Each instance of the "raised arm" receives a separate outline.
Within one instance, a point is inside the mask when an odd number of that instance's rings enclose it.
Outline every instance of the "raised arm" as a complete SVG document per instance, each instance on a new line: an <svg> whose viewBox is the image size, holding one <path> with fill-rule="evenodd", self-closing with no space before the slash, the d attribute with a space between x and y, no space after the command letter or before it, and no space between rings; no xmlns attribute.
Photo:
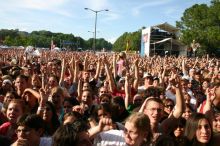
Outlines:
<svg viewBox="0 0 220 146"><path fill-rule="evenodd" d="M139 76L139 70L138 63L138 59L139 58L135 59L134 66L135 64L135 69L134 74L135 72L134 76L135 74L134 84L133 82L133 87L135 90L136 92L138 88Z"/></svg>
<svg viewBox="0 0 220 146"><path fill-rule="evenodd" d="M182 63L182 71L184 75L188 75L188 71L187 73L185 65L185 60L183 58Z"/></svg>
<svg viewBox="0 0 220 146"><path fill-rule="evenodd" d="M78 84L77 92L78 94L77 98L79 102L81 102L82 90L82 85L83 87L82 83L83 85L82 80L83 79L79 79Z"/></svg>
<svg viewBox="0 0 220 146"><path fill-rule="evenodd" d="M88 57L89 57L87 53L84 59L84 69L85 71L88 70Z"/></svg>
<svg viewBox="0 0 220 146"><path fill-rule="evenodd" d="M212 109L212 106L214 99L215 101L216 95L215 93L216 87L215 87L211 89L209 87L206 91L206 103L203 110L203 114L206 114L210 121L212 121L213 117L214 117Z"/></svg>
<svg viewBox="0 0 220 146"><path fill-rule="evenodd" d="M64 80L64 75L66 68L65 59L63 57L62 62L61 74L60 77L59 84L61 87L61 85Z"/></svg>
<svg viewBox="0 0 220 146"><path fill-rule="evenodd" d="M181 116L183 112L185 105L183 101L182 87L181 86L179 77L176 77L176 81L173 81L172 83L172 87L176 92L176 105L174 110L173 113L170 114L168 118L163 121L160 126L163 132L163 133L167 133L173 130L174 130L175 127L174 127L178 122L178 120Z"/></svg>
<svg viewBox="0 0 220 146"><path fill-rule="evenodd" d="M114 90L115 88L116 90L116 86L111 72L110 72L108 63L106 58L104 56L103 61L105 68L105 70L107 74L108 80L109 78L110 91L113 92Z"/></svg>
<svg viewBox="0 0 220 146"><path fill-rule="evenodd" d="M48 102L49 93L50 92L46 91L42 88L39 90L40 94L39 92L40 96L39 107L38 106L37 114L41 116L42 118L43 114L43 110L44 111L46 107L45 108L46 104L47 100Z"/></svg>
<svg viewBox="0 0 220 146"><path fill-rule="evenodd" d="M131 89L129 83L129 74L127 74L125 78L125 86L124 84L125 88L125 108L128 109L129 104L131 100Z"/></svg>
<svg viewBox="0 0 220 146"><path fill-rule="evenodd" d="M114 53L113 58L113 75L116 80L117 75L117 71L116 60L116 53Z"/></svg>
<svg viewBox="0 0 220 146"><path fill-rule="evenodd" d="M36 91L30 88L26 88L23 93L23 95L26 95L24 94L28 92L31 93L39 102L40 100L40 94Z"/></svg>
<svg viewBox="0 0 220 146"><path fill-rule="evenodd" d="M172 87L173 88L175 89L176 93L176 103L175 108L173 112L173 116L176 118L182 117L181 116L183 112L185 107L184 104L185 106L184 102L184 99L182 91L182 87L180 81L180 79L177 75L175 82Z"/></svg>
<svg viewBox="0 0 220 146"><path fill-rule="evenodd" d="M73 55L69 63L69 68L70 78L71 82L73 82L74 76L74 66L75 68L74 64L75 66L74 59L74 58Z"/></svg>
<svg viewBox="0 0 220 146"><path fill-rule="evenodd" d="M75 66L74 75L73 82L76 83L77 83L79 79L78 80L79 68L79 60L75 60Z"/></svg>
<svg viewBox="0 0 220 146"><path fill-rule="evenodd" d="M98 58L97 68L96 69L96 73L94 77L95 80L97 80L99 76L100 72L101 64L101 60L102 59Z"/></svg>
<svg viewBox="0 0 220 146"><path fill-rule="evenodd" d="M88 132L90 140L91 139L93 138L98 134L103 131L107 131L108 130L113 129L112 122L113 121L109 118L103 117L105 118L103 118L100 120L98 125L94 127L89 129Z"/></svg>

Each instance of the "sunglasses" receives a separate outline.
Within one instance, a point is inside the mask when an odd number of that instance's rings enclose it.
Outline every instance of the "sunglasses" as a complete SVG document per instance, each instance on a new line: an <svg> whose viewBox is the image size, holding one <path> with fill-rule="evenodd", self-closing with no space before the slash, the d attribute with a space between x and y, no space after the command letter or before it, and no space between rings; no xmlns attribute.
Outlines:
<svg viewBox="0 0 220 146"><path fill-rule="evenodd" d="M164 107L169 108L173 108L175 106L173 105L167 105Z"/></svg>

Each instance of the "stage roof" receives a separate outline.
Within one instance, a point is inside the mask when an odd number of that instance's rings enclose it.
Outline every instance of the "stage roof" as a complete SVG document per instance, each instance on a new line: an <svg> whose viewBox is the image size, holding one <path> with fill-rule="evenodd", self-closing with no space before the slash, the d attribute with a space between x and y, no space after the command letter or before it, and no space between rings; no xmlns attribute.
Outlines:
<svg viewBox="0 0 220 146"><path fill-rule="evenodd" d="M166 22L165 23L156 25L153 27L156 27L165 31L175 33L179 31L179 29L171 25Z"/></svg>

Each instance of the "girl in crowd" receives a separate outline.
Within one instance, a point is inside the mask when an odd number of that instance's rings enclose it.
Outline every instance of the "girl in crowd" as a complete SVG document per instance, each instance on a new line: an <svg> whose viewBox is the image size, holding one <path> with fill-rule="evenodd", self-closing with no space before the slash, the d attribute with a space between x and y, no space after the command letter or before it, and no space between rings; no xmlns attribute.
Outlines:
<svg viewBox="0 0 220 146"><path fill-rule="evenodd" d="M192 114L194 112L193 109L190 104L186 104L185 106L185 110L183 114L182 113L182 117L186 119L187 121L189 118Z"/></svg>
<svg viewBox="0 0 220 146"><path fill-rule="evenodd" d="M110 144L111 142L111 145L119 145L138 146L148 146L151 141L152 135L150 125L150 121L148 117L142 113L132 113L126 121L125 125L125 129L124 131L120 130L111 130L103 132L100 132L104 130L110 129L112 128L112 124L110 119L106 118L101 119L98 126L95 127L89 130L89 134L91 138L92 137L99 133L100 134L95 137L94 144L96 145L100 145L105 146Z"/></svg>
<svg viewBox="0 0 220 146"><path fill-rule="evenodd" d="M43 112L43 120L44 120L46 124L46 128L45 133L47 136L52 136L53 134L57 129L60 125L60 123L58 119L58 117L56 113L55 107L54 106L51 102L47 101L46 104L45 108Z"/></svg>
<svg viewBox="0 0 220 146"><path fill-rule="evenodd" d="M217 139L220 137L213 137L213 132L211 124L209 121L209 119L203 114L197 113L193 115L187 120L185 130L185 134L184 134L186 138L187 142L187 146L208 146L217 144L218 143L214 143L216 138Z"/></svg>
<svg viewBox="0 0 220 146"><path fill-rule="evenodd" d="M14 99L12 100L11 100L7 108L6 114L8 121L8 122L3 123L0 127L0 135L2 135L6 136L11 139L11 142L13 142L17 139L17 135L16 135L15 131L17 127L16 128L16 123L19 116L23 115L25 112L25 105L23 100L19 99Z"/></svg>
<svg viewBox="0 0 220 146"><path fill-rule="evenodd" d="M54 106L56 111L56 113L59 119L59 120L61 124L63 119L64 113L64 111L62 103L63 103L64 97L64 92L62 88L57 86L57 87L52 88L51 93L49 99Z"/></svg>

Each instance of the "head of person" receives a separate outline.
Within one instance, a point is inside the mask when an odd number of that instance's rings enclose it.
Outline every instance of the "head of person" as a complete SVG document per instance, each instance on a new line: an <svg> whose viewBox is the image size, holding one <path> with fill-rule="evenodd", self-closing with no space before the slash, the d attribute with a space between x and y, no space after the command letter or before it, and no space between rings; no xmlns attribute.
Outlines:
<svg viewBox="0 0 220 146"><path fill-rule="evenodd" d="M214 115L212 123L213 122L212 124L214 133L215 132L218 133L220 133L220 110L218 108L214 107L213 111L214 109Z"/></svg>
<svg viewBox="0 0 220 146"><path fill-rule="evenodd" d="M56 110L54 106L51 102L47 101L45 107L44 111L43 112L43 119L46 124L46 132L48 135L52 135L60 125L60 124L57 113L56 114Z"/></svg>
<svg viewBox="0 0 220 146"><path fill-rule="evenodd" d="M123 119L121 119L123 115L126 110L125 107L125 103L123 97L119 96L115 96L117 97L112 98L111 104L112 114L112 120L115 121L120 121Z"/></svg>
<svg viewBox="0 0 220 146"><path fill-rule="evenodd" d="M55 123L60 122L58 120L58 116L57 116L55 107L54 107L53 103L52 103L49 101L47 101L45 107L44 111L43 112L43 120L47 123Z"/></svg>
<svg viewBox="0 0 220 146"><path fill-rule="evenodd" d="M210 85L210 79L204 79L202 83L202 88L205 92L206 90Z"/></svg>
<svg viewBox="0 0 220 146"><path fill-rule="evenodd" d="M11 80L7 79L5 79L4 81L3 79L2 85L2 89L5 91L10 91L12 87L12 83Z"/></svg>
<svg viewBox="0 0 220 146"><path fill-rule="evenodd" d="M90 71L86 70L84 70L82 76L82 77L85 82L89 82L90 76Z"/></svg>
<svg viewBox="0 0 220 146"><path fill-rule="evenodd" d="M57 86L58 87L55 87L51 89L51 93L50 98L52 99L50 99L52 103L53 103L56 109L60 109L58 108L62 107L62 105L64 98L64 92L62 88Z"/></svg>
<svg viewBox="0 0 220 146"><path fill-rule="evenodd" d="M151 74L145 72L143 76L144 80L144 84L147 85L152 85L153 83L153 78Z"/></svg>
<svg viewBox="0 0 220 146"><path fill-rule="evenodd" d="M195 113L188 119L186 123L185 132L184 134L189 142L193 143L197 145L202 144L207 144L211 141L212 135L212 128L210 123L208 119L204 114L196 113Z"/></svg>
<svg viewBox="0 0 220 146"><path fill-rule="evenodd" d="M118 82L118 88L123 88L125 84L125 77L121 77Z"/></svg>
<svg viewBox="0 0 220 146"><path fill-rule="evenodd" d="M92 146L92 144L87 133L87 127L85 123L81 120L76 120L73 124L68 123L59 127L52 137L52 146Z"/></svg>
<svg viewBox="0 0 220 146"><path fill-rule="evenodd" d="M24 75L20 75L16 77L15 82L15 87L18 92L18 90L21 91L23 94L23 92L28 86L28 77Z"/></svg>
<svg viewBox="0 0 220 146"><path fill-rule="evenodd" d="M68 89L69 89L72 84L71 78L72 77L68 76L64 78L64 87Z"/></svg>
<svg viewBox="0 0 220 146"><path fill-rule="evenodd" d="M37 142L40 142L40 137L43 135L44 131L44 127L45 127L43 119L38 115L34 114L29 115L27 114L24 115L20 117L19 118L17 122L17 129L16 131L18 139L25 139L29 142L27 142L29 145L34 144Z"/></svg>
<svg viewBox="0 0 220 146"><path fill-rule="evenodd" d="M105 80L103 83L103 85L104 87L109 88L109 80Z"/></svg>
<svg viewBox="0 0 220 146"><path fill-rule="evenodd" d="M83 117L82 116L79 112L74 111L70 111L72 112L69 112L64 115L63 122L64 125L70 123L72 123L77 120Z"/></svg>
<svg viewBox="0 0 220 146"><path fill-rule="evenodd" d="M126 59L126 53L124 52L120 52L119 55L119 59Z"/></svg>
<svg viewBox="0 0 220 146"><path fill-rule="evenodd" d="M191 105L190 104L186 104L185 106L185 110L183 114L182 113L182 117L186 119L187 121L189 118L189 116L190 118L193 113L193 109Z"/></svg>
<svg viewBox="0 0 220 146"><path fill-rule="evenodd" d="M36 74L34 74L31 79L31 83L34 88L40 88L41 86L41 82L40 77Z"/></svg>
<svg viewBox="0 0 220 146"><path fill-rule="evenodd" d="M92 115L95 119L97 122L101 119L105 117L110 118L111 118L111 106L107 103L102 103L104 104L100 104L96 106L94 110Z"/></svg>
<svg viewBox="0 0 220 146"><path fill-rule="evenodd" d="M125 141L127 145L132 146L140 146L151 141L152 135L151 129L150 122L149 118L145 114L137 112L132 114L126 119L125 125L124 134Z"/></svg>
<svg viewBox="0 0 220 146"><path fill-rule="evenodd" d="M57 76L51 74L49 77L48 82L49 88L51 89L58 86L59 84L58 85L59 81L59 80Z"/></svg>
<svg viewBox="0 0 220 146"><path fill-rule="evenodd" d="M33 94L29 92L25 92L22 97L30 109L31 109L35 108L38 104L38 100Z"/></svg>
<svg viewBox="0 0 220 146"><path fill-rule="evenodd" d="M189 70L189 75L190 77L194 77L196 71L195 68L193 68Z"/></svg>
<svg viewBox="0 0 220 146"><path fill-rule="evenodd" d="M3 103L7 103L7 104L13 99L17 98L16 95L16 93L11 91L8 91L5 96L4 99Z"/></svg>
<svg viewBox="0 0 220 146"><path fill-rule="evenodd" d="M181 117L182 118L178 119L178 123L175 125L173 133L170 135L172 135L177 138L180 138L184 136L184 132L186 123L186 120L185 119Z"/></svg>
<svg viewBox="0 0 220 146"><path fill-rule="evenodd" d="M169 115L172 111L175 105L174 106L174 101L171 99L168 98L163 100L164 106L164 111Z"/></svg>
<svg viewBox="0 0 220 146"><path fill-rule="evenodd" d="M146 106L144 110L144 114L148 116L150 120L151 124L158 124L160 120L163 115L164 104L163 103L161 99L160 98L152 97L148 97L149 99L147 101Z"/></svg>
<svg viewBox="0 0 220 146"><path fill-rule="evenodd" d="M92 105L93 101L93 96L91 90L83 90L82 95L82 99L81 97L82 103L83 103L89 106L90 107Z"/></svg>
<svg viewBox="0 0 220 146"><path fill-rule="evenodd" d="M24 101L20 99L12 99L9 103L6 111L6 115L7 117L9 122L13 124L16 124L16 122L19 116L23 115L25 113L25 109L26 109Z"/></svg>
<svg viewBox="0 0 220 146"><path fill-rule="evenodd" d="M140 94L136 94L133 99L133 103L135 107L137 107L141 106L144 100L144 99Z"/></svg>
<svg viewBox="0 0 220 146"><path fill-rule="evenodd" d="M65 98L63 104L64 112L65 114L71 112L72 111L72 107L76 105L77 105L81 104L74 98Z"/></svg>
<svg viewBox="0 0 220 146"><path fill-rule="evenodd" d="M89 82L84 82L82 88L82 90L91 90L91 86L90 86Z"/></svg>
<svg viewBox="0 0 220 146"><path fill-rule="evenodd" d="M186 92L184 93L183 94L185 103L188 104L190 104L191 96Z"/></svg>
<svg viewBox="0 0 220 146"><path fill-rule="evenodd" d="M154 77L153 80L153 85L154 87L158 87L159 85L159 78L158 77Z"/></svg>
<svg viewBox="0 0 220 146"><path fill-rule="evenodd" d="M109 89L105 86L101 86L99 89L99 96L103 95L101 94L105 94L109 93L108 90Z"/></svg>
<svg viewBox="0 0 220 146"><path fill-rule="evenodd" d="M184 78L182 79L181 80L181 85L184 90L186 90L188 88L189 80Z"/></svg>
<svg viewBox="0 0 220 146"><path fill-rule="evenodd" d="M101 104L106 103L110 104L111 102L112 97L111 94L103 93L99 98Z"/></svg>

